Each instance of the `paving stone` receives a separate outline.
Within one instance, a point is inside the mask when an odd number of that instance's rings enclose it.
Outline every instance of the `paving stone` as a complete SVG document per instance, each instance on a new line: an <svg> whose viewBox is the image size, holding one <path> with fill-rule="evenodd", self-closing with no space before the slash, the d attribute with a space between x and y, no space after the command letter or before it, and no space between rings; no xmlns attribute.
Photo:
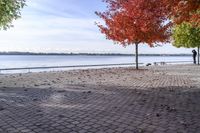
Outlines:
<svg viewBox="0 0 200 133"><path fill-rule="evenodd" d="M138 81L136 84L140 84L140 87L134 86L130 87L120 86L104 86L86 85L81 88L77 87L72 89L68 88L62 90L53 88L49 89L28 89L25 92L23 88L11 88L1 91L0 100L0 133L12 133L16 131L20 133L26 132L29 133L66 133L70 132L83 133L120 133L124 132L137 133L196 133L200 132L200 88L184 86L183 83L187 83L187 78L175 75L161 76L156 82L155 87L149 87L149 85L144 82L144 84ZM168 84L168 87L158 87L164 84ZM86 95L88 99L83 99ZM5 110L1 110L2 106Z"/></svg>

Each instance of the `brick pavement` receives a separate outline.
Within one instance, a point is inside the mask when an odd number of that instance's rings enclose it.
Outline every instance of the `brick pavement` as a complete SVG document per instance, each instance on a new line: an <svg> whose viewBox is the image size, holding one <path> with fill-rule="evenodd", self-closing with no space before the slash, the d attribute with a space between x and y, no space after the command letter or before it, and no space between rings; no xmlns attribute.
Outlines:
<svg viewBox="0 0 200 133"><path fill-rule="evenodd" d="M70 132L79 133L117 133L115 132L124 133L196 133L200 132L200 90L195 88L189 87L182 88L178 87L158 88L138 89L118 87L101 86L97 87L93 86L89 86L85 88L78 88L78 86L74 86L64 90L53 89L24 89L16 88L0 89L0 133L66 133Z"/></svg>
<svg viewBox="0 0 200 133"><path fill-rule="evenodd" d="M144 79L134 81L135 86L108 86L87 84L83 85L69 85L62 89L48 88L50 89L32 88L0 88L0 133L200 133L200 88L191 85L187 76L165 75L160 74L160 76L156 74L155 83L152 79L151 85Z"/></svg>

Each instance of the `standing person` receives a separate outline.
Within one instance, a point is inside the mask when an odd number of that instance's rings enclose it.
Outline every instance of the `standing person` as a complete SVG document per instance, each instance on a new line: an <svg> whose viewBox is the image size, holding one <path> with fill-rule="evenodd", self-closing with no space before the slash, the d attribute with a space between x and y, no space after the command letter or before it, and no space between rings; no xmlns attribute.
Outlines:
<svg viewBox="0 0 200 133"><path fill-rule="evenodd" d="M196 63L196 58L197 54L196 50L192 50L193 56L193 61L195 65Z"/></svg>

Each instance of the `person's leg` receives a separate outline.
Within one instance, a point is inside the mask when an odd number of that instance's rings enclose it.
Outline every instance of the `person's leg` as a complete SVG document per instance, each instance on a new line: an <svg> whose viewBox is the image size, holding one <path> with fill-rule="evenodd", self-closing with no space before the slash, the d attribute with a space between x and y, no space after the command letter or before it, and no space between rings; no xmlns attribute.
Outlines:
<svg viewBox="0 0 200 133"><path fill-rule="evenodd" d="M196 63L196 56L193 56L193 59L195 65Z"/></svg>

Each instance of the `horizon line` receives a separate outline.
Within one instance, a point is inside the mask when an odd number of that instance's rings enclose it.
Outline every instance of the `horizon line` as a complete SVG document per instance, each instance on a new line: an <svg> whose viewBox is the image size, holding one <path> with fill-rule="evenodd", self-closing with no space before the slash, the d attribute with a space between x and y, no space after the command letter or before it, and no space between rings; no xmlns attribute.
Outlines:
<svg viewBox="0 0 200 133"><path fill-rule="evenodd" d="M5 52L0 52L0 55L120 55L131 56L136 54L117 53L92 53L82 52L84 53L80 52L66 52L68 53L60 52L61 53L55 52L26 52L10 51L9 52L3 51ZM156 56L170 55L168 56L173 55L182 56L193 55L191 54L187 54L183 53L177 54L148 54L142 53L138 55L145 55L143 56L148 55L146 56L151 55L149 56L153 55L155 56L158 55Z"/></svg>

